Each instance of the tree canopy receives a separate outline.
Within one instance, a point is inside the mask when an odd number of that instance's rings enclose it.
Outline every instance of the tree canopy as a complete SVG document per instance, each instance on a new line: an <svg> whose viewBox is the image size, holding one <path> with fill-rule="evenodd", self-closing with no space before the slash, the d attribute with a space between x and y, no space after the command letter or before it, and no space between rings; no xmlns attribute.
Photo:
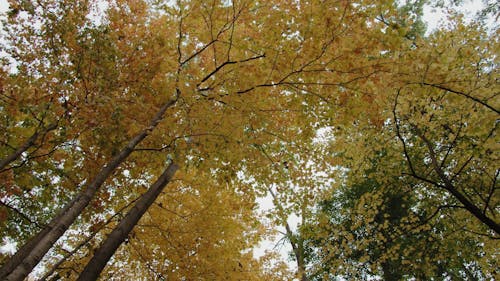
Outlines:
<svg viewBox="0 0 500 281"><path fill-rule="evenodd" d="M15 252L0 251L0 280L46 279L51 280L123 279L166 280L331 280L380 278L386 280L441 279L494 280L498 274L499 204L499 48L498 26L487 25L487 17L499 17L492 2L473 20L468 21L458 12L450 10L446 24L426 35L422 15L424 5L443 5L439 1L341 0L313 1L275 0L271 1L131 0L107 1L12 1L2 17L0 87L0 221L1 243L15 248ZM260 258L253 253L261 241L272 235L274 229L282 230L283 240L291 246L293 266L275 260L276 248ZM259 201L270 196L274 208L262 212Z"/></svg>

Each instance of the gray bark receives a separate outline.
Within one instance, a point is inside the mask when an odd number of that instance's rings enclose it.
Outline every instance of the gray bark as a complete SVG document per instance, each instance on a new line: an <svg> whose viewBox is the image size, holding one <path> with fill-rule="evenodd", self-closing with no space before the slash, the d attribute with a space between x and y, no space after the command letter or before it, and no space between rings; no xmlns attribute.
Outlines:
<svg viewBox="0 0 500 281"><path fill-rule="evenodd" d="M114 156L108 164L102 168L96 176L76 198L69 204L38 234L10 259L2 268L0 278L7 281L23 281L27 276L56 242L65 232L81 213L89 203L100 187L118 166L132 153L134 149L159 123L162 119L167 109L175 104L176 99L167 102L163 105L151 121L150 125L137 134L118 154Z"/></svg>
<svg viewBox="0 0 500 281"><path fill-rule="evenodd" d="M109 235L100 248L95 251L94 255L82 272L77 280L79 281L96 280L110 259L118 248L125 240L131 231L143 215L158 197L166 185L168 184L178 168L176 164L172 163L168 167L147 192L143 194L132 209L127 214Z"/></svg>

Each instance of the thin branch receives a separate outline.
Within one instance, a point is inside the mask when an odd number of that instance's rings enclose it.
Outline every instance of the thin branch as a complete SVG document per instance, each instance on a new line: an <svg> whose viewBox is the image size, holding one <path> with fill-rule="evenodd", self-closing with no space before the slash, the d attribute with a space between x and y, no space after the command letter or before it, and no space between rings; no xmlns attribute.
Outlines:
<svg viewBox="0 0 500 281"><path fill-rule="evenodd" d="M497 109L483 101L477 98L463 92L459 91L437 84L423 82L420 84L433 87L452 93L459 95L478 103L484 106L498 114L500 114L500 110Z"/></svg>
<svg viewBox="0 0 500 281"><path fill-rule="evenodd" d="M398 100L400 93L401 89L398 89L398 91L396 95L394 104L392 112L393 112L394 121L396 128L396 132L398 139L402 142L404 155L407 160L411 173L412 176L417 176L409 154L407 146L401 133L400 126L400 121L397 116L397 110Z"/></svg>
<svg viewBox="0 0 500 281"><path fill-rule="evenodd" d="M234 35L235 25L236 20L239 16L241 12L241 9L238 13L238 15L236 15L236 12L235 5L234 1L231 1L232 11L233 16L232 14L231 30L229 40L229 46L227 52L227 61L231 60L230 59L230 56L233 44L233 39Z"/></svg>
<svg viewBox="0 0 500 281"><path fill-rule="evenodd" d="M464 206L454 205L443 205L436 208L436 209L433 213L433 214L426 218L423 222L418 225L421 226L422 226L426 224L434 218L441 210L451 208L465 209L465 207Z"/></svg>
<svg viewBox="0 0 500 281"><path fill-rule="evenodd" d="M224 141L229 142L229 141L226 135L214 133L198 133L196 134L191 134L174 137L169 143L163 146L156 148L135 148L134 151L156 151L160 152L170 148L175 147L175 144L177 140L195 137L211 136L216 137L222 138Z"/></svg>
<svg viewBox="0 0 500 281"><path fill-rule="evenodd" d="M493 217L495 217L495 213L491 206L489 206L489 202L490 203L494 193L497 188L496 187L496 182L498 177L500 173L500 169L497 169L493 178L493 182L491 186L490 191L486 199L485 204L483 211L484 215L489 207L492 213Z"/></svg>
<svg viewBox="0 0 500 281"><path fill-rule="evenodd" d="M181 48L183 36L182 27L183 21L183 17L181 13L179 21L178 33L177 37L178 36L177 48L179 68L182 66L182 53Z"/></svg>
<svg viewBox="0 0 500 281"><path fill-rule="evenodd" d="M39 223L33 220L25 214L20 210L15 207L9 205L1 200L0 201L0 205L1 205L13 211L23 218L25 220L32 224L41 229L45 227L45 225Z"/></svg>
<svg viewBox="0 0 500 281"><path fill-rule="evenodd" d="M184 60L180 62L181 67L182 66L194 58L198 55L200 54L210 46L218 41L217 40L217 39L212 40L212 41L205 45L200 49L194 52L194 53ZM178 51L179 52L180 52L179 48Z"/></svg>
<svg viewBox="0 0 500 281"><path fill-rule="evenodd" d="M5 167L9 164L14 161L21 156L21 154L28 150L31 147L35 144L40 135L44 136L49 132L56 129L58 125L56 124L58 123L53 123L46 127L41 130L38 130L15 151L4 159L0 159L0 171L5 171L4 167Z"/></svg>
<svg viewBox="0 0 500 281"><path fill-rule="evenodd" d="M445 164L448 157L455 146L456 146L458 138L460 134L463 127L464 127L464 123L462 121L462 117L464 116L461 116L460 125L450 145L449 146L447 151L441 162L440 167L443 168ZM450 130L453 134L453 132L450 128L449 132Z"/></svg>
<svg viewBox="0 0 500 281"><path fill-rule="evenodd" d="M491 235L485 233L481 233L476 231L470 230L466 228L462 229L467 232L469 232L477 235L486 237L493 240L500 240L500 237L491 236Z"/></svg>
<svg viewBox="0 0 500 281"><path fill-rule="evenodd" d="M249 58L237 61L226 61L214 69L214 70L204 77L198 85L200 85L214 75L224 67L228 65L242 63L250 61L255 60L262 58L265 58L265 54L261 54L261 55L254 56Z"/></svg>
<svg viewBox="0 0 500 281"><path fill-rule="evenodd" d="M138 254L139 258L145 263L148 270L150 271L157 277L161 280L167 280L167 278L162 274L156 271L147 259L143 256L142 251L142 249L140 250L135 247L134 243L130 241L130 243L129 243L134 251Z"/></svg>
<svg viewBox="0 0 500 281"><path fill-rule="evenodd" d="M331 102L327 99L319 94L312 91L308 89L306 89L300 88L295 85L289 85L291 88L299 91L303 91L309 94L319 98L321 100L327 104L331 105Z"/></svg>

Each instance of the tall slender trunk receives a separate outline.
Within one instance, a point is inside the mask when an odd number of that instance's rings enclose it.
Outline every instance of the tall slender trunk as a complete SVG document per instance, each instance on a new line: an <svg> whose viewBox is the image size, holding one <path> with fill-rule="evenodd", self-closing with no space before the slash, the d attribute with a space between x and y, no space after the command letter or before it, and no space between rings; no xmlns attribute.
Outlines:
<svg viewBox="0 0 500 281"><path fill-rule="evenodd" d="M12 153L5 158L4 159L0 159L0 171L4 169L7 165L14 161L21 156L22 153L26 151L32 146L35 144L39 136L44 134L57 128L57 124L52 124L47 127L42 129L43 130L38 130L19 147Z"/></svg>
<svg viewBox="0 0 500 281"><path fill-rule="evenodd" d="M39 232L19 249L14 256L7 260L0 270L0 279L2 280L9 274L18 266L22 263L22 262L39 243L40 243L41 239L51 231L59 220L66 212L68 208L72 206L75 200L72 200L59 212L57 216L53 218L49 224L48 224Z"/></svg>
<svg viewBox="0 0 500 281"><path fill-rule="evenodd" d="M44 274L40 279L44 281L47 280L56 280L57 278L56 276L52 276L56 271L68 258L72 256L90 241L105 227L106 227L113 221L114 221L117 216L122 214L124 211L126 209L136 202L140 197L138 197L121 208L113 215L109 218L95 230L83 241L75 247L69 252L65 252L63 256L57 263L53 265L51 269Z"/></svg>
<svg viewBox="0 0 500 281"><path fill-rule="evenodd" d="M167 102L162 106L152 120L149 126L140 132L116 155L111 160L107 165L102 168L96 176L76 198L72 201L38 234L19 251L2 267L1 271L0 279L11 281L16 280L21 281L28 275L55 243L65 232L81 213L89 203L100 187L116 168L132 153L134 149L158 124L162 120L165 113L168 108L174 105L177 99Z"/></svg>
<svg viewBox="0 0 500 281"><path fill-rule="evenodd" d="M297 274L300 278L301 281L307 281L309 280L307 276L305 265L303 241L299 238L295 238L295 236L290 226L284 217L283 222L286 231L286 235L292 247L293 252L296 260L297 266ZM269 186L268 190L272 197L274 203L279 210L283 211L282 205L280 205L277 197L273 190Z"/></svg>
<svg viewBox="0 0 500 281"><path fill-rule="evenodd" d="M118 248L125 240L131 231L143 215L157 198L173 176L178 168L177 164L171 163L168 167L147 192L142 195L135 205L120 222L111 233L100 247L100 248L96 250L93 257L88 263L80 275L78 281L96 280L110 259Z"/></svg>
<svg viewBox="0 0 500 281"><path fill-rule="evenodd" d="M292 231L288 223L285 223L285 227L286 231L288 237L296 260L297 265L297 269L298 277L299 275L301 281L308 281L308 278L306 272L304 256L304 252L303 243L302 239L293 237L295 236Z"/></svg>

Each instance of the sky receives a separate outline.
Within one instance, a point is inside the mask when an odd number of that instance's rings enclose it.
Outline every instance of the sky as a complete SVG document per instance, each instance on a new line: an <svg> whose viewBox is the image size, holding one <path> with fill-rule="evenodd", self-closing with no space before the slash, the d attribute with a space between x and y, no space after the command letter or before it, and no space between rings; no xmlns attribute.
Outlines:
<svg viewBox="0 0 500 281"><path fill-rule="evenodd" d="M424 21L426 22L428 29L428 33L433 30L439 27L439 25L445 21L446 17L443 9L435 9L429 6L424 6ZM462 6L461 10L465 16L466 19L472 19L475 14L483 8L482 0L465 0Z"/></svg>

